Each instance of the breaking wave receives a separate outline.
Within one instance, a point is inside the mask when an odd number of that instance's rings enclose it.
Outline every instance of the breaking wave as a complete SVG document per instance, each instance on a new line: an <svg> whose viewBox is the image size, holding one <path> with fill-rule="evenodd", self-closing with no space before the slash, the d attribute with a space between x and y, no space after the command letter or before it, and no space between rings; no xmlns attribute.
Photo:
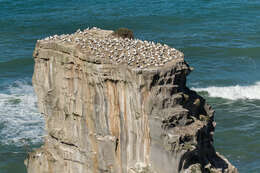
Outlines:
<svg viewBox="0 0 260 173"><path fill-rule="evenodd" d="M34 93L33 88L30 84L24 81L17 81L6 89L4 93L0 90L0 143L3 144L8 145L12 144L18 146L29 144L36 144L42 142L42 138L44 134L44 119L40 114L37 109L37 99Z"/></svg>
<svg viewBox="0 0 260 173"><path fill-rule="evenodd" d="M259 100L260 98L260 82L256 82L254 85L244 86L237 85L233 86L221 87L213 87L215 86L204 88L193 88L191 89L199 92L201 92L203 91L208 93L210 97L216 97L233 100L244 99L255 99Z"/></svg>

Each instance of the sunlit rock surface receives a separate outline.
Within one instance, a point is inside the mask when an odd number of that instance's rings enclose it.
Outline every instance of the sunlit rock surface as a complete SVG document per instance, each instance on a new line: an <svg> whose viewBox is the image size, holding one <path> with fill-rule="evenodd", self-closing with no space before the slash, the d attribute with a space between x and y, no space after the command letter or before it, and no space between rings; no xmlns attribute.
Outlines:
<svg viewBox="0 0 260 173"><path fill-rule="evenodd" d="M170 173L186 172L184 173L219 172L237 173L237 170L224 157L214 151L213 138L215 124L213 116L214 112L204 99L186 87L186 77L191 70L184 60L184 54L166 45L146 41L125 39L115 37L108 31L92 28L69 35L54 36L38 41L34 52L35 66L33 78L33 83L38 99L39 110L45 117L47 135L43 146L30 154L25 162L27 166L28 173Z"/></svg>

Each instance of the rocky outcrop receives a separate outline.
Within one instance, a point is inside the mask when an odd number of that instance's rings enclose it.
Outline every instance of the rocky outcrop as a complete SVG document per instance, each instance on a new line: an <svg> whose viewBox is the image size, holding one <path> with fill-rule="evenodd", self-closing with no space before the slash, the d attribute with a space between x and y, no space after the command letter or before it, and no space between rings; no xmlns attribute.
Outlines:
<svg viewBox="0 0 260 173"><path fill-rule="evenodd" d="M219 172L235 173L238 171L225 158L216 152L213 146L213 138L215 123L212 108L206 104L204 99L186 87L186 77L191 70L185 61L182 53L168 46L145 41L124 39L113 36L112 32L94 28L90 30L78 31L71 35L55 36L38 41L34 53L35 66L33 78L33 83L38 99L39 110L45 116L47 133L43 147L30 153L25 163L27 167L28 173L156 173L182 173Z"/></svg>

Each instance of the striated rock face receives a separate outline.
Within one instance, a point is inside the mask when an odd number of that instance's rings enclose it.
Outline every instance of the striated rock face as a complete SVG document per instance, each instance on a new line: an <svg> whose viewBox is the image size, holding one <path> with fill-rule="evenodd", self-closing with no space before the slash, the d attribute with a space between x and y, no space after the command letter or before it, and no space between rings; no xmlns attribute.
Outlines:
<svg viewBox="0 0 260 173"><path fill-rule="evenodd" d="M214 112L204 99L186 87L186 77L191 70L184 60L184 54L168 46L140 40L133 40L117 38L111 35L112 31L106 31L95 28L90 30L80 31L70 35L55 36L38 41L34 52L35 66L33 78L33 83L38 99L39 109L46 119L46 134L44 146L30 153L26 161L28 173L172 173L186 172L184 173L217 172L237 173L237 170L224 157L214 151L213 138L215 124L213 116Z"/></svg>

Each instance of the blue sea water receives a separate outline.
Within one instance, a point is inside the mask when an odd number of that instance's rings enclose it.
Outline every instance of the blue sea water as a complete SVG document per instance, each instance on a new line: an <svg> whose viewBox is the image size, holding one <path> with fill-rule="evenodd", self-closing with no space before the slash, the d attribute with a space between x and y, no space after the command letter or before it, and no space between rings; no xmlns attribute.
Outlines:
<svg viewBox="0 0 260 173"><path fill-rule="evenodd" d="M120 27L126 27L133 30L137 38L165 43L184 52L187 61L195 70L188 76L188 86L197 91L206 98L216 111L215 118L217 125L215 136L215 146L217 151L223 154L238 168L241 173L260 173L260 1L255 0L148 0L139 1L135 0L90 0L86 1L80 0L65 1L61 0L52 1L42 0L25 0L21 1L11 0L0 0L0 173L25 173L26 171L23 161L28 151L41 145L44 134L44 121L37 109L37 99L33 91L31 80L34 65L32 54L36 41L50 35L75 32L78 28L82 29L95 26L104 29L116 29Z"/></svg>

